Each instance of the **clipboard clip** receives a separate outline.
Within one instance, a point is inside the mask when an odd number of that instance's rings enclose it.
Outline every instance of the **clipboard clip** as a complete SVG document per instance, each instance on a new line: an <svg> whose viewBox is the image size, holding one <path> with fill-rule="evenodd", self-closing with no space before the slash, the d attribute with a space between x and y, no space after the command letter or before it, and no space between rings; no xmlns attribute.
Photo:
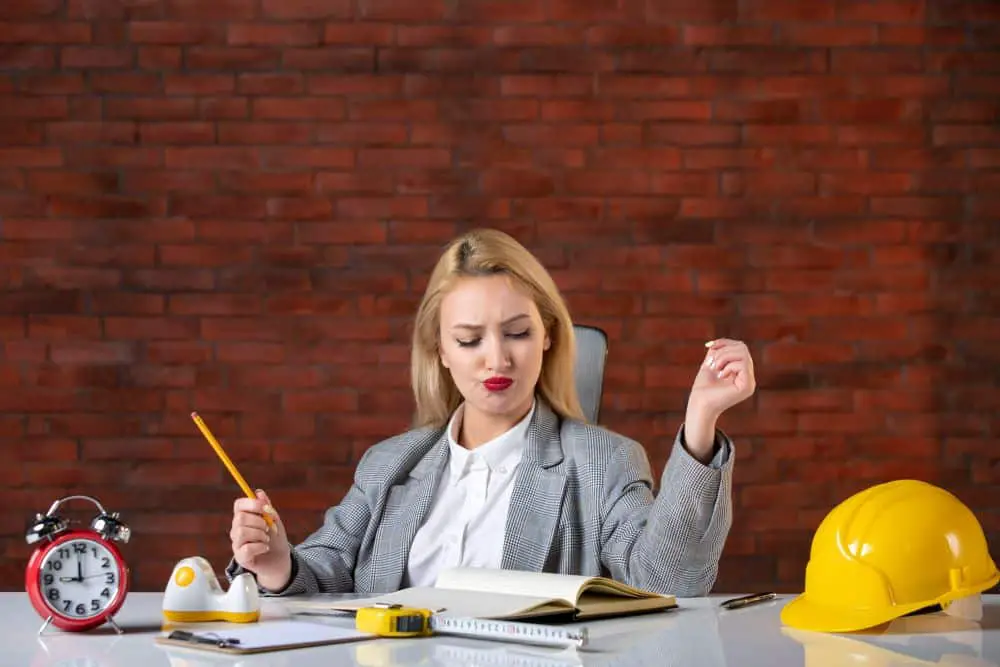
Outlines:
<svg viewBox="0 0 1000 667"><path fill-rule="evenodd" d="M211 632L200 635L190 632L181 630L177 630L170 633L167 638L173 640L184 641L199 644L215 645L219 648L235 648L239 646L241 640L234 638L227 638Z"/></svg>

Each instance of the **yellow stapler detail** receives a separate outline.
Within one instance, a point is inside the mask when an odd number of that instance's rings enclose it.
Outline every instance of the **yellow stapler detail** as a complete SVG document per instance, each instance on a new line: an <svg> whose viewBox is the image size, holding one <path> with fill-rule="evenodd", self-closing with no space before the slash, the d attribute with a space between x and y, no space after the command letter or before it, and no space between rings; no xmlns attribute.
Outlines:
<svg viewBox="0 0 1000 667"><path fill-rule="evenodd" d="M206 558L196 556L183 559L175 565L164 595L162 612L165 621L180 623L218 621L245 623L259 621L261 604L256 583L251 574L244 573L234 577L225 593Z"/></svg>

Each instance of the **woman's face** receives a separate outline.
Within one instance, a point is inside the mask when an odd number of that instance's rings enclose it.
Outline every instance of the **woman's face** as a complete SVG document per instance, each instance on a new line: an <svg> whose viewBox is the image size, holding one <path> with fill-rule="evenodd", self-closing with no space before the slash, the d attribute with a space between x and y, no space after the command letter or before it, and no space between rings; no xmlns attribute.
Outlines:
<svg viewBox="0 0 1000 667"><path fill-rule="evenodd" d="M466 415L471 408L489 416L520 419L530 407L541 370L544 351L551 346L538 309L532 298L517 288L514 281L503 275L462 278L442 300L440 320L440 357L466 402Z"/></svg>

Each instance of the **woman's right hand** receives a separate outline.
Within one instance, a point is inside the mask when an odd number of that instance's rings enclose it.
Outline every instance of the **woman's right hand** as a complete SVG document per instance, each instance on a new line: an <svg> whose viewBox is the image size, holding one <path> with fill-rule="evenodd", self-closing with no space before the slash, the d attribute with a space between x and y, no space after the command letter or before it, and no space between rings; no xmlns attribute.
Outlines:
<svg viewBox="0 0 1000 667"><path fill-rule="evenodd" d="M257 489L257 499L242 497L235 501L231 531L232 549L235 561L241 566L256 575L257 583L264 588L271 591L279 591L288 585L291 575L291 550L283 524L265 492ZM271 518L273 526L269 528L264 518L265 513Z"/></svg>

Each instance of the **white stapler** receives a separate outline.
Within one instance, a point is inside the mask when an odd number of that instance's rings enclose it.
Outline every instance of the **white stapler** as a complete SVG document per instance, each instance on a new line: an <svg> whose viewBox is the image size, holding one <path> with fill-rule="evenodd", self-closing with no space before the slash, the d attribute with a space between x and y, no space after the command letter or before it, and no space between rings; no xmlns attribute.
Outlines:
<svg viewBox="0 0 1000 667"><path fill-rule="evenodd" d="M228 590L224 592L208 561L202 557L196 556L182 559L175 565L166 589L163 601L163 616L166 621L179 623L217 621L244 623L258 621L260 616L260 599L256 583L251 574L245 572L233 578Z"/></svg>

